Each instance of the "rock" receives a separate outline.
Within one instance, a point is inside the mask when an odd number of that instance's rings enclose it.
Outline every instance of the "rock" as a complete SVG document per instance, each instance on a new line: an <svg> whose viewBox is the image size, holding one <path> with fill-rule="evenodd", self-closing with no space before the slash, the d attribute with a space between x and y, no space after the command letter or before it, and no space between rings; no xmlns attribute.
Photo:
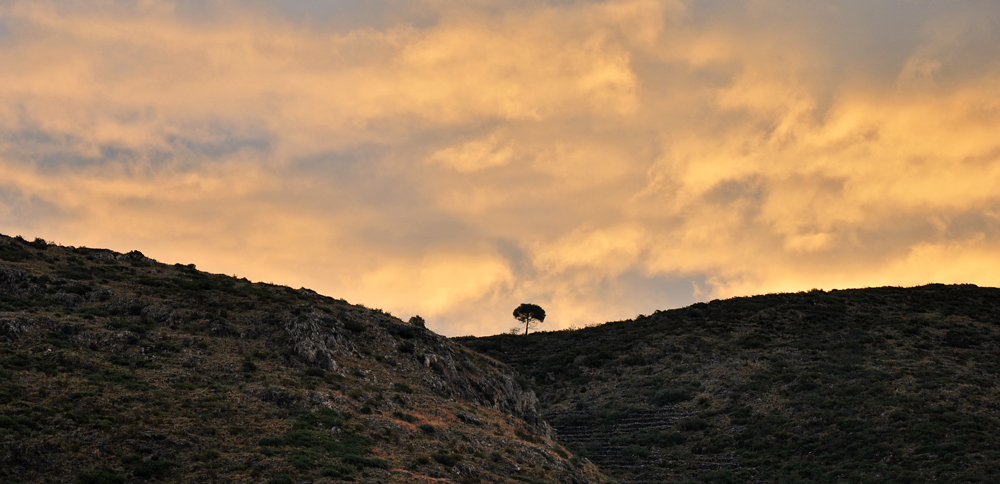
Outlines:
<svg viewBox="0 0 1000 484"><path fill-rule="evenodd" d="M335 370L337 366L335 357L345 338L333 328L334 319L319 315L314 309L308 312L290 317L285 321L284 327L285 331L292 340L294 352L309 362L327 370Z"/></svg>

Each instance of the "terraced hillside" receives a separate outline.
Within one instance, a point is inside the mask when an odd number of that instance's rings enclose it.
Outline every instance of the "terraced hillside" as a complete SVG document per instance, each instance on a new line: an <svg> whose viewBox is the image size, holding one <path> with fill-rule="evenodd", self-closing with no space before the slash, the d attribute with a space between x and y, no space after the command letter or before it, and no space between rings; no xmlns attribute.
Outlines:
<svg viewBox="0 0 1000 484"><path fill-rule="evenodd" d="M718 301L578 330L459 339L466 346L508 363L529 379L539 396L543 416L554 426L556 438L621 482L995 482L1000 465L1000 290L966 285L932 285L915 288L884 288L769 295Z"/></svg>
<svg viewBox="0 0 1000 484"><path fill-rule="evenodd" d="M194 265L164 265L135 252L121 254L107 250L62 247L0 236L0 482L62 483L217 482L291 483L316 482L604 482L593 465L573 456L550 438L550 427L540 419L534 393L521 387L504 365L383 312L300 290L196 271Z"/></svg>

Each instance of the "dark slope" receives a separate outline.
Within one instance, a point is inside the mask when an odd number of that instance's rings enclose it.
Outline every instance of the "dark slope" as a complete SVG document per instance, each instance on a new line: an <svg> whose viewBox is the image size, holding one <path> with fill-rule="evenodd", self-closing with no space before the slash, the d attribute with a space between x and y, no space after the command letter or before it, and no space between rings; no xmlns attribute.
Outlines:
<svg viewBox="0 0 1000 484"><path fill-rule="evenodd" d="M0 482L106 483L138 482L441 482L602 482L594 467L572 456L548 437L549 427L539 419L534 393L521 387L503 364L477 354L421 327L411 326L387 314L313 293L200 272L192 266L160 264L137 253L62 247L0 236Z"/></svg>
<svg viewBox="0 0 1000 484"><path fill-rule="evenodd" d="M580 330L460 339L466 346L510 364L530 380L540 398L544 417L554 426L557 439L623 482L970 482L994 482L1000 473L1000 324L1000 289L965 286L932 285L914 288L882 288L772 295L716 301Z"/></svg>

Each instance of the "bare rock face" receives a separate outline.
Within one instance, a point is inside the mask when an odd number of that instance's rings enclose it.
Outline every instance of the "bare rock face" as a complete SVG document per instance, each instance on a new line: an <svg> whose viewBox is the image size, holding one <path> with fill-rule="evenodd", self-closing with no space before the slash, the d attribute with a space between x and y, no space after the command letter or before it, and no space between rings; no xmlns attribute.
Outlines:
<svg viewBox="0 0 1000 484"><path fill-rule="evenodd" d="M295 353L309 362L327 370L333 370L337 368L336 356L338 349L342 347L344 338L334 328L334 319L319 315L315 310L306 313L292 316L285 321L284 327L285 331L291 339Z"/></svg>
<svg viewBox="0 0 1000 484"><path fill-rule="evenodd" d="M34 321L26 318L5 318L0 320L0 337L11 340L16 340L22 335L28 332L34 325Z"/></svg>
<svg viewBox="0 0 1000 484"><path fill-rule="evenodd" d="M523 388L513 377L505 365L477 354L465 351L441 336L435 352L426 352L417 356L424 366L433 370L426 382L429 386L450 395L455 395L518 417L533 425L538 426L543 435L550 436L551 430L540 417L537 407L538 399L533 391Z"/></svg>
<svg viewBox="0 0 1000 484"><path fill-rule="evenodd" d="M7 292L16 292L30 281L30 274L9 266L0 264L0 290Z"/></svg>
<svg viewBox="0 0 1000 484"><path fill-rule="evenodd" d="M345 311L335 316L321 313L312 307L298 309L284 319L283 328L295 353L309 363L325 370L336 370L349 360L390 357L405 363L419 372L421 382L443 397L466 400L498 410L518 418L535 427L539 433L547 437L551 437L551 428L543 421L537 408L538 400L534 392L521 386L514 378L511 371L503 364L470 351L427 329L405 323L384 313L368 311Z"/></svg>

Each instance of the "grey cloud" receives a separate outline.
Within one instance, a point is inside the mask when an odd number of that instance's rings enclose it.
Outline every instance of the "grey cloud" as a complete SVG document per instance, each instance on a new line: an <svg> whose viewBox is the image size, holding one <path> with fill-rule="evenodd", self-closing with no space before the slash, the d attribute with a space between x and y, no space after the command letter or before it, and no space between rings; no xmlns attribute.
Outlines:
<svg viewBox="0 0 1000 484"><path fill-rule="evenodd" d="M0 182L0 219L5 225L5 230L15 229L17 233L8 235L22 235L30 239L45 231L46 227L54 223L64 223L73 219L77 214L41 197L25 193L17 187L6 185Z"/></svg>
<svg viewBox="0 0 1000 484"><path fill-rule="evenodd" d="M170 260L292 284L401 313L420 313L445 334L498 332L508 328L512 306L525 301L540 303L552 314L550 328L618 319L699 300L747 293L968 277L970 282L992 282L1000 262L971 263L997 246L996 187L1000 180L996 79L1000 78L1000 5L970 1L650 1L398 0L311 2L106 2L104 4L3 1L0 59L17 74L0 79L0 173L5 178L0 225L33 228L42 237L142 251Z"/></svg>

